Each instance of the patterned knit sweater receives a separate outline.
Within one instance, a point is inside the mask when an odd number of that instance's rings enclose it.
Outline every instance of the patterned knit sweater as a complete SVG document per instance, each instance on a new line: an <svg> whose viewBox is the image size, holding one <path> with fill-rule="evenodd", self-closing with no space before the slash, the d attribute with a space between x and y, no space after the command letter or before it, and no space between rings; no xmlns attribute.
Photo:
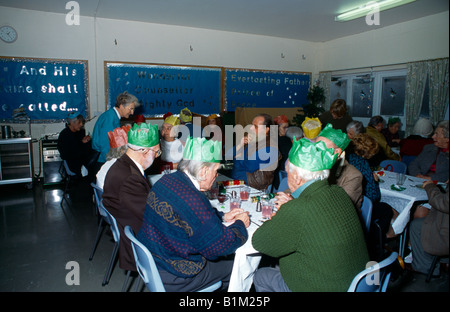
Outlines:
<svg viewBox="0 0 450 312"><path fill-rule="evenodd" d="M352 202L344 190L336 185L329 185L327 180L315 182L307 187L298 198L285 203L273 218L262 225L253 235L252 242L254 248L263 253L273 257L279 258L282 277L291 291L346 291L355 275L364 269L369 259L362 228Z"/></svg>
<svg viewBox="0 0 450 312"><path fill-rule="evenodd" d="M178 171L172 174L165 175L154 185L148 196L142 227L137 235L137 239L145 245L151 252L159 269L161 269L180 277L192 277L199 273L205 265L207 260L214 260L221 256L232 254L239 247L245 243L248 237L247 231L243 222L238 220L228 227L224 226L217 210L212 207L209 201L203 193L197 190L185 173Z"/></svg>

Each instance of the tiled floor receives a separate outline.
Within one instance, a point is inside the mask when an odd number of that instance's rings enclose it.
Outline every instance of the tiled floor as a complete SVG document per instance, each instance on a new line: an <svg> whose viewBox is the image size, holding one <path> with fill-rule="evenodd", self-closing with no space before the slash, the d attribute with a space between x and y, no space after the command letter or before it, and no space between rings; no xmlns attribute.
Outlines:
<svg viewBox="0 0 450 312"><path fill-rule="evenodd" d="M92 261L88 260L97 230L97 217L93 208L91 191L88 183L79 183L72 187L70 195L70 206L65 202L61 208L62 189L55 187L44 187L37 182L33 189L29 190L23 185L0 186L1 227L0 238L0 291L33 292L50 292L54 291L69 292L120 292L126 276L124 271L116 265L108 285L101 286L113 247L113 240L109 230L105 230ZM448 274L444 274L440 279L434 279L429 283L424 283L424 276L416 276L406 279L394 287L395 291L433 292L448 291ZM71 260L79 264L79 285L69 285L78 280L73 267L65 267Z"/></svg>

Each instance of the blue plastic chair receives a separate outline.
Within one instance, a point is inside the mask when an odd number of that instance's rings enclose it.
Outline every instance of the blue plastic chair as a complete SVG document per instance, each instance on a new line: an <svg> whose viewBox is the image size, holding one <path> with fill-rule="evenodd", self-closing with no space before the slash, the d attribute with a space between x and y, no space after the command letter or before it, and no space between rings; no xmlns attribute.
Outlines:
<svg viewBox="0 0 450 312"><path fill-rule="evenodd" d="M371 221L373 206L372 202L368 197L364 196L363 195L363 200L361 208L361 212L363 220L365 227L366 233L369 233L370 229Z"/></svg>
<svg viewBox="0 0 450 312"><path fill-rule="evenodd" d="M131 227L129 226L125 226L124 231L125 234L131 242L132 247L137 269L142 279L150 292L164 292L166 291L162 281L160 275L153 257L150 252L142 243L138 241ZM220 281L214 284L207 287L198 292L210 292L214 291L218 289L222 286L222 282Z"/></svg>
<svg viewBox="0 0 450 312"><path fill-rule="evenodd" d="M94 243L89 259L90 261L92 260L97 246L103 232L104 228L107 224L110 225L108 222L109 221L107 216L103 209L99 209L101 204L103 191L100 187L93 183L91 183L94 193L95 202L97 210L96 211L99 216L99 222L97 234Z"/></svg>
<svg viewBox="0 0 450 312"><path fill-rule="evenodd" d="M280 170L278 174L279 176L279 184L278 188L273 190L273 193L282 192L289 188L287 181L287 175L288 175L286 171L284 170Z"/></svg>
<svg viewBox="0 0 450 312"><path fill-rule="evenodd" d="M107 270L105 274L104 279L102 283L102 287L109 283L110 278L113 270L119 247L120 238L120 234L116 220L107 210L104 206L100 195L104 192L95 184L91 183L92 188L93 186L97 206L99 213L104 221L109 225L112 232L115 244L113 250ZM97 235L93 250L92 249L90 260L91 260L95 251L96 246L100 238L101 232L99 224L99 228L97 232Z"/></svg>
<svg viewBox="0 0 450 312"><path fill-rule="evenodd" d="M386 170L398 173L402 173L406 174L407 170L407 165L404 163L400 161L390 160L384 160L378 165Z"/></svg>
<svg viewBox="0 0 450 312"><path fill-rule="evenodd" d="M403 157L402 155L401 162L402 162L406 164L406 166L410 166L409 165L413 160L417 158L417 156L405 155Z"/></svg>
<svg viewBox="0 0 450 312"><path fill-rule="evenodd" d="M61 202L61 206L63 205L63 201L66 200L66 201L70 207L70 204L66 197L70 182L72 177L76 176L76 174L70 170L66 160L63 160L62 166L60 168L60 173L63 178L65 182L64 189ZM61 171L62 169L62 173Z"/></svg>
<svg viewBox="0 0 450 312"><path fill-rule="evenodd" d="M348 287L348 292L386 292L387 286L388 286L392 270L393 267L398 258L398 253L392 252L388 257L380 262L373 265L357 274L353 280L349 288Z"/></svg>

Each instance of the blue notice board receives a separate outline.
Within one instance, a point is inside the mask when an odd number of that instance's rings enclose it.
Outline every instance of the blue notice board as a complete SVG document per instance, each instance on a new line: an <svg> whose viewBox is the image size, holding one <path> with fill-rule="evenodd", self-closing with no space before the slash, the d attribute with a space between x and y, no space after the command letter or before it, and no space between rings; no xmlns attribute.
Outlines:
<svg viewBox="0 0 450 312"><path fill-rule="evenodd" d="M310 86L311 78L311 73L269 71L237 69L225 69L225 111L235 111L236 107L279 108L290 108L301 107L309 103L307 99L307 94Z"/></svg>
<svg viewBox="0 0 450 312"><path fill-rule="evenodd" d="M84 60L65 60L0 57L0 120L10 122L19 122L30 119L32 123L47 122L59 122L75 111L81 113L85 118L89 118L88 91L88 63Z"/></svg>
<svg viewBox="0 0 450 312"><path fill-rule="evenodd" d="M105 71L107 84L106 89L107 108L114 106L116 98L119 94L125 91L136 96L141 104L136 113L149 117L161 117L168 112L179 114L182 109L186 107L193 113L207 115L220 112L222 104L221 98L222 94L222 68L216 67L202 67L136 63L121 63L105 61Z"/></svg>

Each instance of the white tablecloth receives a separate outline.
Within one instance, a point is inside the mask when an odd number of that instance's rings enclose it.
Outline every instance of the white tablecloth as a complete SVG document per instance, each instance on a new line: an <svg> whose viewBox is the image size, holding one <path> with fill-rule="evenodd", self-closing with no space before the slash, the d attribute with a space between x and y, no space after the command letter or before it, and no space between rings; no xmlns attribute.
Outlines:
<svg viewBox="0 0 450 312"><path fill-rule="evenodd" d="M398 234L402 233L409 221L410 217L410 211L415 201L427 201L428 199L426 192L421 186L425 180L423 179L407 175L404 184L401 186L407 189L400 191L392 190L391 186L396 184L396 173L381 170L386 174L380 177L380 179L385 182L379 183L381 194L381 202L387 203L395 209L400 214L393 223L392 226L395 233Z"/></svg>
<svg viewBox="0 0 450 312"><path fill-rule="evenodd" d="M249 211L251 220L250 225L247 229L248 235L248 239L246 243L236 250L233 268L228 289L229 292L247 292L249 291L253 281L253 276L260 262L262 255L256 250L252 246L251 242L253 234L262 223L262 212L256 212L256 203L251 203L251 197L254 196L261 195L261 192L251 187L250 192L249 201L241 201L241 208L246 211ZM222 205L216 199L211 201L212 206L225 213L230 211L230 201L228 198ZM239 187L232 187L227 189L227 193L229 196L234 189L239 195ZM222 175L219 175L216 181L221 181L230 179Z"/></svg>

